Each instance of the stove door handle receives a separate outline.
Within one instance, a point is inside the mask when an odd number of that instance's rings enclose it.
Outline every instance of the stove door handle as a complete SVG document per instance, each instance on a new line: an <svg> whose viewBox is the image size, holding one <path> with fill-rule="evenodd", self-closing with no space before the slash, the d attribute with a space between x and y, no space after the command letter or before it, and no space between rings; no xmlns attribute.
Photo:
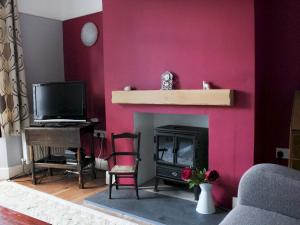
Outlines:
<svg viewBox="0 0 300 225"><path fill-rule="evenodd" d="M173 174L171 175L177 177L178 175L178 173L173 171L171 174Z"/></svg>

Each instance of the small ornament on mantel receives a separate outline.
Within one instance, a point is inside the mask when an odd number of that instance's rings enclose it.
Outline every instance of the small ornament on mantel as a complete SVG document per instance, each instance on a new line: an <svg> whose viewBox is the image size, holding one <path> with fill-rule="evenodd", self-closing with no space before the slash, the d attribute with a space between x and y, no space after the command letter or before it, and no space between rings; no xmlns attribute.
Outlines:
<svg viewBox="0 0 300 225"><path fill-rule="evenodd" d="M127 86L126 86L122 89L125 91L131 91L133 88L129 85Z"/></svg>
<svg viewBox="0 0 300 225"><path fill-rule="evenodd" d="M165 72L161 75L161 90L171 90L173 89L174 79L175 78L173 74L171 72L167 71Z"/></svg>
<svg viewBox="0 0 300 225"><path fill-rule="evenodd" d="M210 84L209 82L203 81L203 90L210 90L211 89Z"/></svg>
<svg viewBox="0 0 300 225"><path fill-rule="evenodd" d="M124 91L128 91L137 90L137 88L133 86L127 85L128 86L124 86L123 89Z"/></svg>

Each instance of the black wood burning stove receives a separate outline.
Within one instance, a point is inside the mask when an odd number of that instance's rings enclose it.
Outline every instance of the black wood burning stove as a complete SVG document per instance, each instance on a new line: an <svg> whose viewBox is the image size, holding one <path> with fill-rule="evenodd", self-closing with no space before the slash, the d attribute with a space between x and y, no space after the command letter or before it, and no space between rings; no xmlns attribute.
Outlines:
<svg viewBox="0 0 300 225"><path fill-rule="evenodd" d="M155 143L155 153L154 158L156 162L156 172L155 191L158 191L158 184L160 179L181 183L185 183L187 182L181 179L181 172L183 167L189 167L193 169L198 168L202 169L208 167L208 129L206 128L185 126L168 125L155 128L155 135L154 139ZM199 188L195 187L194 191L195 195L195 199L198 200L199 192Z"/></svg>

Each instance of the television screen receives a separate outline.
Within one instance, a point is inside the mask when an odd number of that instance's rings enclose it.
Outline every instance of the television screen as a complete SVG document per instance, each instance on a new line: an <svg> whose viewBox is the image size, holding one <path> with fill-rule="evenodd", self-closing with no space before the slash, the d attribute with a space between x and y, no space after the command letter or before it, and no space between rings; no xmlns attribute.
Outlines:
<svg viewBox="0 0 300 225"><path fill-rule="evenodd" d="M63 121L86 121L86 101L85 86L83 82L62 82L60 83L52 83L34 84L33 87L34 120L37 122L50 121L58 122Z"/></svg>

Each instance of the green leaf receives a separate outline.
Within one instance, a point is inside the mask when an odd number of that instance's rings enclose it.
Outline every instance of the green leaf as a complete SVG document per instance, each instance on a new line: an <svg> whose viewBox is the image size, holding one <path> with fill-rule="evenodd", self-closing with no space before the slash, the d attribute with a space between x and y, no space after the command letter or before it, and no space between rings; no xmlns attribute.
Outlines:
<svg viewBox="0 0 300 225"><path fill-rule="evenodd" d="M189 186L190 189L194 187L195 185L192 181L191 183L190 181Z"/></svg>

